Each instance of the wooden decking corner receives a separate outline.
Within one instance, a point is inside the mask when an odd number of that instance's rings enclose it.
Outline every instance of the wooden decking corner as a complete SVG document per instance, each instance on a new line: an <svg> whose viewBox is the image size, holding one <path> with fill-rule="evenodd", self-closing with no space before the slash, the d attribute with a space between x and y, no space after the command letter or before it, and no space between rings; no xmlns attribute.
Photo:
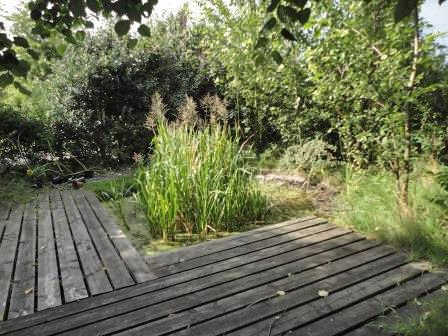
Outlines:
<svg viewBox="0 0 448 336"><path fill-rule="evenodd" d="M3 313L8 320L0 323L0 335L195 335L252 335L256 336L291 335L395 335L389 331L372 326L371 322L384 315L384 319L417 311L419 306L412 303L417 297L419 302L446 294L442 287L448 283L448 272L431 270L430 264L410 261L405 254L315 217L296 219L147 258L146 264L92 193L77 191L40 196L37 210L30 205L0 212L0 291Z"/></svg>

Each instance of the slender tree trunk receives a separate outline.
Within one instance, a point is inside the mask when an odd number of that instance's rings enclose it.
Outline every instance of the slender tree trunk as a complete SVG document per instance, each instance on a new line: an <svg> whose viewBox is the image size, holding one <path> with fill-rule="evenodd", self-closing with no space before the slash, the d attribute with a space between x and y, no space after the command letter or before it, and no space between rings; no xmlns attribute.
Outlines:
<svg viewBox="0 0 448 336"><path fill-rule="evenodd" d="M409 103L407 103L404 110L404 127L405 147L403 159L403 173L401 179L398 184L400 201L404 210L408 210L409 202L409 182L412 169L411 152L412 154L412 124L411 120L412 114L412 108ZM415 88L418 69L420 42L419 19L418 4L415 5L413 16L414 33L413 40L413 57L410 77L407 86L408 95L411 95Z"/></svg>

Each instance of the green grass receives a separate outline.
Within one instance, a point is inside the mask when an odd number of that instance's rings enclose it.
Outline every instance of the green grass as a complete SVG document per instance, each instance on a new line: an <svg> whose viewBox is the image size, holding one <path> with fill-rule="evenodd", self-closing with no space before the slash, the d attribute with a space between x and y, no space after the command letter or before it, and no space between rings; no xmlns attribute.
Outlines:
<svg viewBox="0 0 448 336"><path fill-rule="evenodd" d="M159 238L154 238L149 235L146 217L133 197L125 197L121 199L122 205L122 214L117 213L116 207L111 200L105 201L103 199L103 204L110 208L115 215L118 223L123 231L131 242L142 255L153 255L162 252L174 250L181 247L197 244L204 240L209 240L216 239L259 227L265 225L284 221L293 218L302 217L315 213L310 196L304 191L297 187L285 185L280 185L276 183L261 183L260 187L262 192L267 198L269 210L265 221L260 221L243 226L237 231L230 231L211 232L201 239L197 234L176 233L175 239L167 241Z"/></svg>
<svg viewBox="0 0 448 336"><path fill-rule="evenodd" d="M9 204L24 203L29 201L36 197L39 191L40 193L42 190L32 188L32 181L28 178L19 173L12 172L5 175L0 178L0 204Z"/></svg>
<svg viewBox="0 0 448 336"><path fill-rule="evenodd" d="M261 187L262 193L268 198L269 210L266 217L266 224L278 223L293 218L298 218L307 216L315 213L315 209L312 200L312 196L304 190L296 186L281 184L274 182L262 182Z"/></svg>
<svg viewBox="0 0 448 336"><path fill-rule="evenodd" d="M372 171L358 172L350 172L347 176L345 190L337 201L338 207L334 215L336 223L344 225L377 238L381 241L407 250L416 258L428 259L438 265L448 265L448 213L447 208L437 201L441 196L448 197L448 193L436 182L433 174L427 172L425 167L419 167L412 177L410 188L410 198L409 215L403 216L397 205L394 179L389 173Z"/></svg>
<svg viewBox="0 0 448 336"><path fill-rule="evenodd" d="M448 335L448 292L437 299L423 303L423 306L419 310L424 312L417 316L413 316L409 318L402 318L397 322L386 326L387 329L405 336L439 336Z"/></svg>
<svg viewBox="0 0 448 336"><path fill-rule="evenodd" d="M237 231L243 227L259 220L264 220L267 208L266 197L262 194L249 166L249 159L244 147L240 145L240 138L232 135L228 127L215 124L196 130L184 125L168 125L166 121L159 120L156 135L152 141L153 151L149 165L142 165L137 175L137 191L136 198L147 219L148 227L153 238L162 237L165 241L175 239L177 233L197 234L201 239L214 232Z"/></svg>
<svg viewBox="0 0 448 336"><path fill-rule="evenodd" d="M131 196L134 191L135 193L135 178L132 176L123 176L112 179L100 181L94 181L86 183L85 188L89 190L94 192L100 200L105 201L112 199L117 199L128 196Z"/></svg>

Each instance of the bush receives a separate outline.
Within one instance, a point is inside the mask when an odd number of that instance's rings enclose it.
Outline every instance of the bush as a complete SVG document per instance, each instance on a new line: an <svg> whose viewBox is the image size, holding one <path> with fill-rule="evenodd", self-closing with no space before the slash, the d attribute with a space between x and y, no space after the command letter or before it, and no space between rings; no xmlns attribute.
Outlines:
<svg viewBox="0 0 448 336"><path fill-rule="evenodd" d="M0 105L0 165L13 166L22 166L34 164L42 159L43 154L48 148L48 142L49 138L46 125L42 122L38 120L23 117L19 112L8 106Z"/></svg>
<svg viewBox="0 0 448 336"><path fill-rule="evenodd" d="M243 225L263 218L266 212L267 204L266 199L261 193L257 184L248 168L248 159L244 154L243 148L239 143L238 136L232 137L228 127L217 124L210 125L198 130L189 125L171 124L159 117L157 123L157 131L152 143L153 151L149 165L142 165L137 176L137 192L136 197L146 217L152 237L162 236L165 240L174 239L177 232L181 231L191 234L199 234L200 238L205 238L208 232L239 230Z"/></svg>
<svg viewBox="0 0 448 336"><path fill-rule="evenodd" d="M279 166L284 169L292 172L303 171L307 172L311 177L315 173L331 166L334 159L332 153L336 148L319 139L313 139L313 140L302 142L301 144L292 146L286 149L286 150L279 162Z"/></svg>
<svg viewBox="0 0 448 336"><path fill-rule="evenodd" d="M404 214L398 205L394 177L384 172L348 172L346 179L346 188L337 201L338 205L335 215L337 222L354 228L358 231L372 235L387 243L407 249L416 257L421 257L429 259L438 264L448 264L448 222L447 209L444 205L434 201L439 195L448 195L435 180L433 174L426 174L424 167L413 173L410 188L409 213Z"/></svg>

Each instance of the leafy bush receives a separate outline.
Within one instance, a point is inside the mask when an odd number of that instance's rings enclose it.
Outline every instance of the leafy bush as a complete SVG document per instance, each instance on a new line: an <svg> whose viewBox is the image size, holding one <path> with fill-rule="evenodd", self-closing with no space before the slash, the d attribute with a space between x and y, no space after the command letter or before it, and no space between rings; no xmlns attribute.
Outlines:
<svg viewBox="0 0 448 336"><path fill-rule="evenodd" d="M42 153L48 147L47 142L49 138L46 125L41 121L24 117L20 112L15 110L9 106L0 105L0 164L11 165L28 165L33 164L41 159Z"/></svg>
<svg viewBox="0 0 448 336"><path fill-rule="evenodd" d="M329 167L332 165L334 158L332 152L334 152L336 148L319 139L313 139L315 140L305 141L298 145L290 146L284 153L279 162L279 166L285 170L294 172L301 171L306 171L311 176L317 172Z"/></svg>
<svg viewBox="0 0 448 336"><path fill-rule="evenodd" d="M405 216L397 201L396 188L393 177L389 173L372 171L364 172L352 172L348 170L346 181L346 188L337 201L338 205L337 210L334 215L337 222L354 228L358 231L373 235L383 241L399 247L403 247L411 252L417 257L427 258L439 264L448 264L448 223L447 208L441 204L434 202L436 196L444 192L432 175L425 174L423 169L418 169L412 177L410 188L410 198L409 211Z"/></svg>
<svg viewBox="0 0 448 336"><path fill-rule="evenodd" d="M182 231L190 234L197 233L203 239L209 231L238 230L243 225L263 218L266 212L267 204L266 199L261 193L257 184L248 168L248 158L244 154L244 147L240 145L238 136L232 137L229 127L216 123L196 130L191 126L183 124L170 124L158 114L156 124L156 134L152 141L153 152L148 165L141 165L137 178L137 200L146 216L152 237L162 236L165 240L174 239L177 232Z"/></svg>

